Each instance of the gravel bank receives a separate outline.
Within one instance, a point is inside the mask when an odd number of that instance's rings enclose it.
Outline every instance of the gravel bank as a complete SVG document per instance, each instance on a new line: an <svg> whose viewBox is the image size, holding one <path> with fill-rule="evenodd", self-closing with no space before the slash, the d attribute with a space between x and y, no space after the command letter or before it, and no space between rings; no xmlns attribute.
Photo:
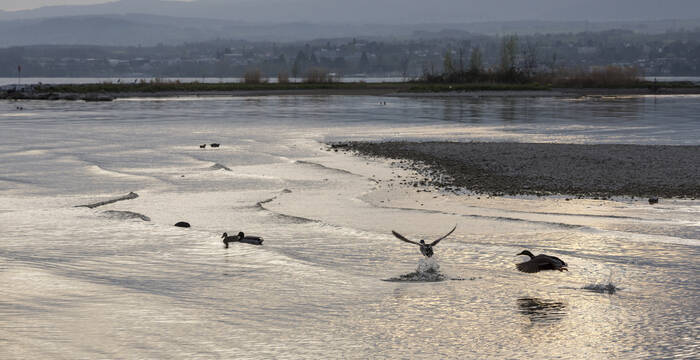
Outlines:
<svg viewBox="0 0 700 360"><path fill-rule="evenodd" d="M407 160L402 166L416 169L428 178L427 184L444 188L461 187L480 193L497 195L506 194L527 194L546 195L557 194L588 197L633 196L644 197L673 197L696 198L700 196L700 146L626 145L596 145L517 143L497 143L411 142L386 142L382 143L350 142L330 145L333 149L355 151L362 155Z"/></svg>

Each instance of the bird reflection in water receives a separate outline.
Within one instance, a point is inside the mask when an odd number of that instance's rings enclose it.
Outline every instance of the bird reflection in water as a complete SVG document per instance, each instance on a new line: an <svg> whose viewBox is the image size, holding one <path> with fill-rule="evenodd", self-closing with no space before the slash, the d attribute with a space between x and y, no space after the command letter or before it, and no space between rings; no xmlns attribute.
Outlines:
<svg viewBox="0 0 700 360"><path fill-rule="evenodd" d="M561 320L566 314L566 303L544 299L534 298L520 298L517 300L518 310L522 315L527 315L532 323L556 321Z"/></svg>

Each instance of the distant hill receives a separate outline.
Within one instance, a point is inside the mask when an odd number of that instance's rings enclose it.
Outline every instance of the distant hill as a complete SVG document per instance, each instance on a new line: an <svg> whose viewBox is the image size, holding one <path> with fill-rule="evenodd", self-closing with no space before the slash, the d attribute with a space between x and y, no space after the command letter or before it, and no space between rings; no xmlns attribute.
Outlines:
<svg viewBox="0 0 700 360"><path fill-rule="evenodd" d="M47 44L79 44L124 46L135 45L176 44L221 38L279 42L346 37L399 38L416 37L458 37L466 33L496 34L515 33L521 34L595 31L622 29L651 33L700 27L700 0L690 0L431 0L199 0L191 2L155 0L121 0L95 5L50 6L24 11L0 11L0 46Z"/></svg>
<svg viewBox="0 0 700 360"><path fill-rule="evenodd" d="M661 33L671 29L692 29L700 27L700 20L605 22L571 22L529 21L419 24L415 25L347 24L298 22L272 24L186 17L180 18L142 14L92 15L0 21L0 47L31 45L71 45L150 46L160 44L177 44L218 39L228 39L283 42L333 38L354 37L381 39L434 38L458 38L477 33L491 35L507 34L562 33L624 29L648 33Z"/></svg>
<svg viewBox="0 0 700 360"><path fill-rule="evenodd" d="M663 19L690 19L700 17L700 1L694 0L489 0L304 0L200 0L192 2L152 0L121 0L95 5L49 6L27 11L0 12L0 20L7 20L90 15L119 15L138 13L174 17L192 17L263 23L311 22L315 23L392 24L453 23L480 22L501 22L531 20L558 21L651 21Z"/></svg>
<svg viewBox="0 0 700 360"><path fill-rule="evenodd" d="M79 16L0 21L0 47L28 45L69 45L148 46L161 44L177 44L218 39L240 39L252 41L272 41L283 42L324 38L335 38L349 36L407 36L415 29L411 27L377 25L315 24L306 23L260 24L245 23L213 19L179 18L138 14L108 15ZM441 29L431 26L421 26L416 29L435 30Z"/></svg>

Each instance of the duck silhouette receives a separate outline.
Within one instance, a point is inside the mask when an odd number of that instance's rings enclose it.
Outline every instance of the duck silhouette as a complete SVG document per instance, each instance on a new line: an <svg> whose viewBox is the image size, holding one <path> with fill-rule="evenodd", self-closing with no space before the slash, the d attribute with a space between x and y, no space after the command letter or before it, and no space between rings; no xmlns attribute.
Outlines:
<svg viewBox="0 0 700 360"><path fill-rule="evenodd" d="M568 271L566 263L557 257L541 254L535 256L527 249L516 255L525 255L530 257L530 260L516 265L516 267L519 271L527 273L535 273L544 270L551 270Z"/></svg>
<svg viewBox="0 0 700 360"><path fill-rule="evenodd" d="M228 248L230 242L238 242L245 243L253 245L262 245L263 241L263 237L253 236L246 236L243 232L239 232L236 236L229 236L225 231L222 236L225 248Z"/></svg>
<svg viewBox="0 0 700 360"><path fill-rule="evenodd" d="M433 256L434 253L433 248L435 246L441 241L453 233L456 229L456 224L455 227L445 235L430 243L427 243L422 239L418 242L413 241L408 239L402 235L392 230L392 234L399 239L405 242L420 246L419 247L421 252L424 256L429 258Z"/></svg>

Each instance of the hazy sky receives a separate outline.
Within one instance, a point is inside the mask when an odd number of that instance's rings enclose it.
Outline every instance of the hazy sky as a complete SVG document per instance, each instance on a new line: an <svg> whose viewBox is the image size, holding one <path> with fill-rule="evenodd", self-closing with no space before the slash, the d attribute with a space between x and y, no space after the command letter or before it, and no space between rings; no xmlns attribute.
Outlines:
<svg viewBox="0 0 700 360"><path fill-rule="evenodd" d="M33 12L43 17L77 15L119 13L144 13L180 17L192 17L275 22L288 21L400 23L537 20L587 20L591 21L677 19L700 18L700 0L200 0L192 5L160 3L156 0L123 0L122 2L85 9L46 9ZM55 5L81 5L113 2L115 0L0 0L0 10L20 10ZM5 19L11 18L15 13L5 13Z"/></svg>
<svg viewBox="0 0 700 360"><path fill-rule="evenodd" d="M104 3L118 1L116 0L0 0L0 10L4 10L9 11L33 9L46 6L59 5L83 5ZM195 1L193 0L165 0L168 1Z"/></svg>
<svg viewBox="0 0 700 360"><path fill-rule="evenodd" d="M102 3L111 1L113 0L0 0L0 9L5 10L20 10L38 8L38 7L54 5L78 5Z"/></svg>

